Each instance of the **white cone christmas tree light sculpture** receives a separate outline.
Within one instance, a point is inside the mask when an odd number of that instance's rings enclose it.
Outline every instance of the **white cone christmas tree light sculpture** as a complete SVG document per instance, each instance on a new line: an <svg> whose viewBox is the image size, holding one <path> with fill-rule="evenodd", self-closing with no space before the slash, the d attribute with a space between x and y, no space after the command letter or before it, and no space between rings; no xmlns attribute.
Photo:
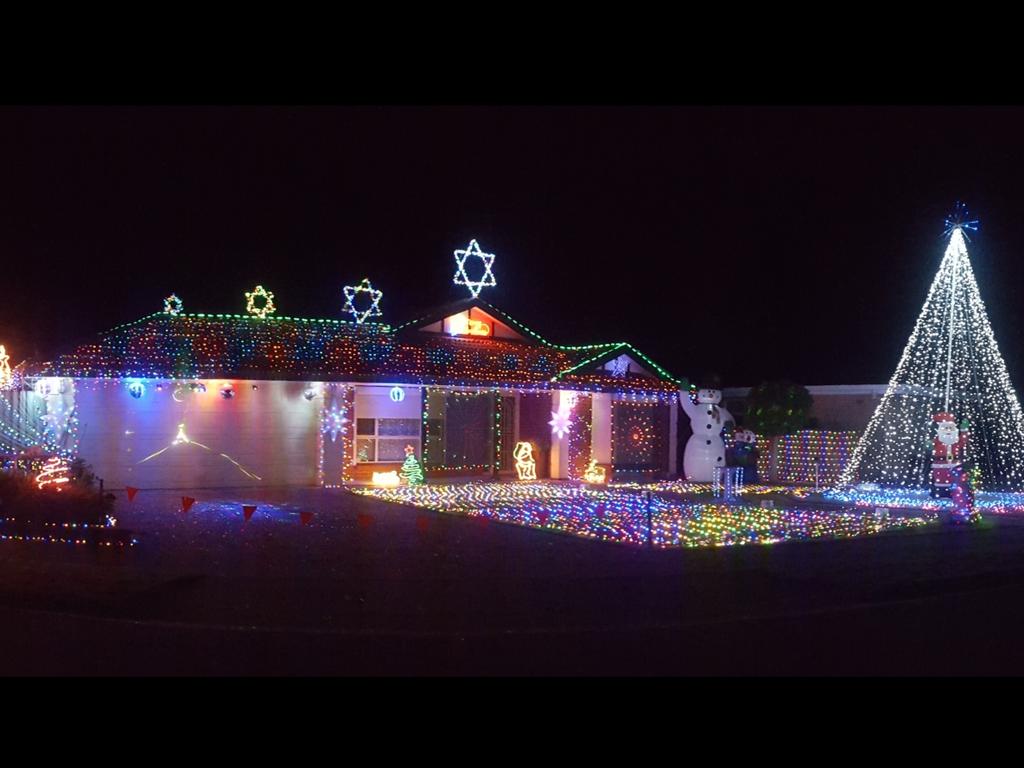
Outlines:
<svg viewBox="0 0 1024 768"><path fill-rule="evenodd" d="M965 238L965 229L976 229L976 221L966 221L966 211L958 204L957 213L946 221L949 243L915 326L889 385L838 482L841 487L861 482L920 489L929 488L936 414L949 414L970 433L960 458L967 467L977 467L981 490L1024 490L1024 417L991 328L970 263Z"/></svg>

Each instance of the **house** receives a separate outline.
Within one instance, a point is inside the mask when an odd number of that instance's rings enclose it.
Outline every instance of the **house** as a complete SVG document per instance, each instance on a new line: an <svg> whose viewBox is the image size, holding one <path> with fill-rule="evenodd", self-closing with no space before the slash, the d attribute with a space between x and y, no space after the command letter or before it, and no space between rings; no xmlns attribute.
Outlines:
<svg viewBox="0 0 1024 768"><path fill-rule="evenodd" d="M86 459L108 488L203 488L245 486L334 485L372 481L398 469L410 450L422 463L427 478L517 478L516 446L527 442L538 478L580 478L591 460L619 479L667 477L676 475L676 420L680 382L629 343L619 342L574 346L552 343L484 300L473 298L443 306L425 316L398 326L327 319L221 314L156 313L109 330L98 340L27 372L24 396L35 404L16 403L19 411L38 413L38 430L53 449Z"/></svg>

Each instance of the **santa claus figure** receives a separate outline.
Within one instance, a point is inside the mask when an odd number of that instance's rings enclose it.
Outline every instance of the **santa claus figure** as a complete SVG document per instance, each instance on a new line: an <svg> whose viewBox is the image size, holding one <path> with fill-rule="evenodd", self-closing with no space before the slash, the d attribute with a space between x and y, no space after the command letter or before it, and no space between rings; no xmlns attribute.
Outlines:
<svg viewBox="0 0 1024 768"><path fill-rule="evenodd" d="M966 419L959 428L952 414L941 412L932 417L937 426L933 445L932 468L932 497L949 496L953 478L953 470L961 467L962 456L969 436L968 425Z"/></svg>

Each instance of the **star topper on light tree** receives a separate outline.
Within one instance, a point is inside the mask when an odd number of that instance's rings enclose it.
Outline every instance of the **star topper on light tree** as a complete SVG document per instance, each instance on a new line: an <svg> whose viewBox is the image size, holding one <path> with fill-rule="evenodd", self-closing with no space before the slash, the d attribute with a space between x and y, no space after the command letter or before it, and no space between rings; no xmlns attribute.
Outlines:
<svg viewBox="0 0 1024 768"><path fill-rule="evenodd" d="M480 292L483 287L496 287L496 279L491 269L496 255L482 252L476 239L472 239L466 249L455 249L456 270L453 284L467 286L473 299L478 298ZM466 263L470 257L479 258L483 266L483 272L479 280L471 280L467 272Z"/></svg>
<svg viewBox="0 0 1024 768"><path fill-rule="evenodd" d="M379 305L382 297L382 291L374 289L368 277L364 278L358 286L344 286L343 291L345 298L345 303L342 311L352 314L356 323L361 325L370 317L381 316L382 312ZM368 294L370 301L369 307L364 310L357 309L355 305L356 296L361 293Z"/></svg>

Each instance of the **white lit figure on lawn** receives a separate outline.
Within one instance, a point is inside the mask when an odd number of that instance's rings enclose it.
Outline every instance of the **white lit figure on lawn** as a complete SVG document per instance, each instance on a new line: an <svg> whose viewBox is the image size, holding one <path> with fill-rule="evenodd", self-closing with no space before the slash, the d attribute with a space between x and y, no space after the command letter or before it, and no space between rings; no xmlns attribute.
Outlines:
<svg viewBox="0 0 1024 768"><path fill-rule="evenodd" d="M536 463L533 453L533 447L531 443L527 442L518 442L513 453L517 474L519 480L536 480Z"/></svg>
<svg viewBox="0 0 1024 768"><path fill-rule="evenodd" d="M688 480L696 482L712 482L717 467L726 467L726 455L722 432L726 422L732 420L731 414L719 405L722 396L720 390L708 389L699 389L694 397L682 392L680 394L681 405L690 419L690 425L693 433L686 445L683 458L685 476Z"/></svg>

